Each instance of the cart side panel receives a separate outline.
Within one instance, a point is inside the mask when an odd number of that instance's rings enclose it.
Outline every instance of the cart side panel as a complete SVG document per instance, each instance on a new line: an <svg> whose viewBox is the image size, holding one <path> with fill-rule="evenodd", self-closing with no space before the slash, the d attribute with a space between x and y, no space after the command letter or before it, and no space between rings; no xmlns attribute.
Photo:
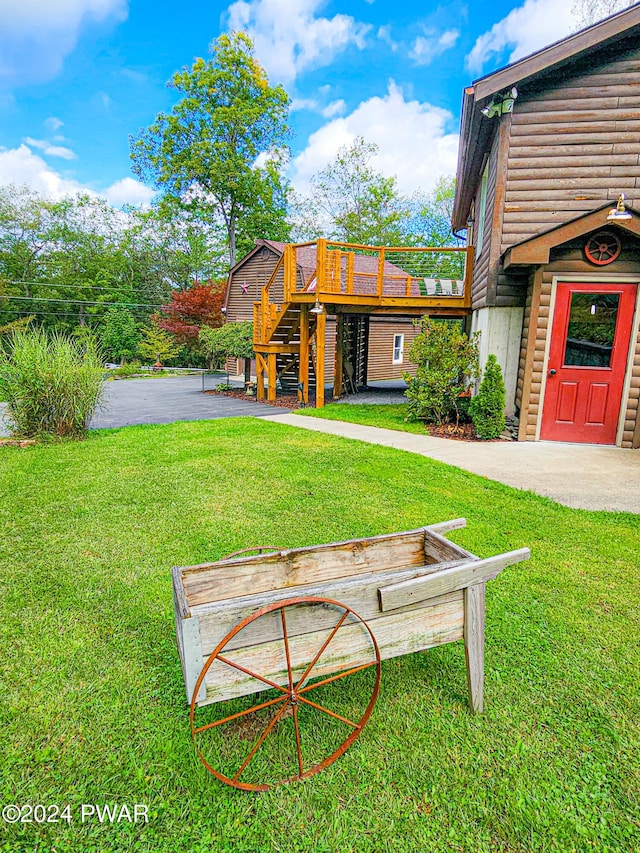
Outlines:
<svg viewBox="0 0 640 853"><path fill-rule="evenodd" d="M408 568L469 556L467 552L440 536L422 528L414 531L280 552L274 554L228 560L202 565L181 568L181 574L186 600L189 607L239 597L247 594L289 589L304 584L323 582L367 572Z"/></svg>
<svg viewBox="0 0 640 853"><path fill-rule="evenodd" d="M377 640L382 660L423 650L463 638L463 592L454 592L435 605L415 607L407 612L381 613L368 624ZM372 661L371 642L357 624L347 622L337 633L313 669L313 677L327 676ZM234 662L283 686L289 683L282 640L275 640L236 649L229 656ZM219 661L215 661L205 677L206 700L197 702L201 705L259 692L268 687L255 679ZM288 617L289 645L295 680L303 674L309 662L321 648L329 633L327 629L310 631L307 623L305 633L294 634L295 628Z"/></svg>

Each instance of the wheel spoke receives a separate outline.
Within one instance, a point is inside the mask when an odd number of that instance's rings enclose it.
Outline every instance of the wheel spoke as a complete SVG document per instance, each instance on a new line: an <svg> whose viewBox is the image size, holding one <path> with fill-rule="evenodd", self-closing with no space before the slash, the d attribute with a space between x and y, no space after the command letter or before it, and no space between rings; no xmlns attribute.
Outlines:
<svg viewBox="0 0 640 853"><path fill-rule="evenodd" d="M297 704L292 704L293 711L293 715L296 739L297 754L300 778L303 776L303 761L302 756L300 735L297 710Z"/></svg>
<svg viewBox="0 0 640 853"><path fill-rule="evenodd" d="M337 624L331 632L329 636L318 652L301 677L298 681L295 687L296 692L298 691L319 659L326 649L346 619L349 613L347 609Z"/></svg>
<svg viewBox="0 0 640 853"><path fill-rule="evenodd" d="M260 681L282 692L286 693L290 692L287 689L264 677L220 655L218 655L216 659Z"/></svg>
<svg viewBox="0 0 640 853"><path fill-rule="evenodd" d="M234 782L238 781L240 775L246 768L266 738L281 717L288 706L289 702L286 702L273 718L266 728L233 778Z"/></svg>
<svg viewBox="0 0 640 853"><path fill-rule="evenodd" d="M345 723L357 729L361 727L361 725L341 716L334 712L310 700L303 696L298 695L298 700L303 702Z"/></svg>
<svg viewBox="0 0 640 853"><path fill-rule="evenodd" d="M351 669L306 686L299 690L298 693L305 693L314 689L318 688L327 684L347 677L358 672L377 665L375 661L358 666Z"/></svg>
<svg viewBox="0 0 640 853"><path fill-rule="evenodd" d="M284 644L287 668L289 691L293 691L293 678L289 647L284 608L280 608L283 633L283 640Z"/></svg>
<svg viewBox="0 0 640 853"><path fill-rule="evenodd" d="M226 723L258 711L270 706L286 700L288 696L284 695L268 701L261 703L243 711L238 712L224 718L200 727L194 728L194 733L197 734Z"/></svg>

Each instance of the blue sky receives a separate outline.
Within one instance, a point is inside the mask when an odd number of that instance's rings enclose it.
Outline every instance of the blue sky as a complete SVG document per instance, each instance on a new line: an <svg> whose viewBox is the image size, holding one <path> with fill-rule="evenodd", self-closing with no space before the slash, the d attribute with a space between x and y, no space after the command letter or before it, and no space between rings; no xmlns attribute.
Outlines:
<svg viewBox="0 0 640 853"><path fill-rule="evenodd" d="M106 196L113 203L148 203L153 192L132 177L129 159L129 135L150 124L158 112L170 109L176 95L165 86L173 71L191 64L196 56L208 56L208 46L223 30L245 28L255 40L257 59L265 66L272 82L282 82L292 98L293 141L290 174L295 186L303 191L311 175L326 164L340 147L360 135L380 146L375 165L386 174L396 175L402 190L429 189L439 175L455 172L462 91L472 80L564 36L577 26L571 11L572 0L503 0L435 3L415 0L239 0L229 3L195 0L183 3L145 0L0 0L0 184L22 183L55 196L84 189Z"/></svg>

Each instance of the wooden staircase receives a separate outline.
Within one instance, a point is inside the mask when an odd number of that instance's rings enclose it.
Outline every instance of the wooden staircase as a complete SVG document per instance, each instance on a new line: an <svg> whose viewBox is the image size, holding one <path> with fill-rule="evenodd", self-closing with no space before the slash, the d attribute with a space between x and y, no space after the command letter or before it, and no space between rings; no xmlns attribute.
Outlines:
<svg viewBox="0 0 640 853"><path fill-rule="evenodd" d="M256 357L258 399L275 401L277 382L289 393L295 389L301 402L308 403L310 390L315 390L315 407L324 406L326 325L327 311L337 317L337 343L335 364L334 395L340 397L343 387L352 394L366 384L368 316L372 314L463 316L471 311L471 285L472 253L470 249L451 247L424 248L355 246L318 240L312 243L286 245L269 279L262 289L261 300L254 303L254 349ZM464 276L464 282L452 279Z"/></svg>

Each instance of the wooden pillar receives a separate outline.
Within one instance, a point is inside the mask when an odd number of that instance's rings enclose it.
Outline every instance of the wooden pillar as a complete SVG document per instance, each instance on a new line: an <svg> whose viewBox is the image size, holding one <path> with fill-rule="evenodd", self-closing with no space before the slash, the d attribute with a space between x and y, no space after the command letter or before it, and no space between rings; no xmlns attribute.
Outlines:
<svg viewBox="0 0 640 853"><path fill-rule="evenodd" d="M475 713L483 713L484 653L485 619L485 583L478 583L464 589L464 637L468 690L471 709Z"/></svg>
<svg viewBox="0 0 640 853"><path fill-rule="evenodd" d="M344 315L340 313L336 318L336 340L335 363L333 389L333 398L338 399L342 396L343 386L343 359L344 337Z"/></svg>
<svg viewBox="0 0 640 853"><path fill-rule="evenodd" d="M256 360L256 376L257 398L258 401L263 401L265 397L265 392L264 375L265 367L264 356L260 353L255 352Z"/></svg>
<svg viewBox="0 0 640 853"><path fill-rule="evenodd" d="M325 401L324 396L325 362L326 330L326 311L323 310L317 317L316 336L316 408L320 408L324 407Z"/></svg>
<svg viewBox="0 0 640 853"><path fill-rule="evenodd" d="M301 304L300 309L300 337L299 360L299 369L298 380L303 389L298 391L298 399L306 405L309 400L309 305Z"/></svg>
<svg viewBox="0 0 640 853"><path fill-rule="evenodd" d="M267 398L269 402L275 402L276 398L276 352L269 352L267 356Z"/></svg>

